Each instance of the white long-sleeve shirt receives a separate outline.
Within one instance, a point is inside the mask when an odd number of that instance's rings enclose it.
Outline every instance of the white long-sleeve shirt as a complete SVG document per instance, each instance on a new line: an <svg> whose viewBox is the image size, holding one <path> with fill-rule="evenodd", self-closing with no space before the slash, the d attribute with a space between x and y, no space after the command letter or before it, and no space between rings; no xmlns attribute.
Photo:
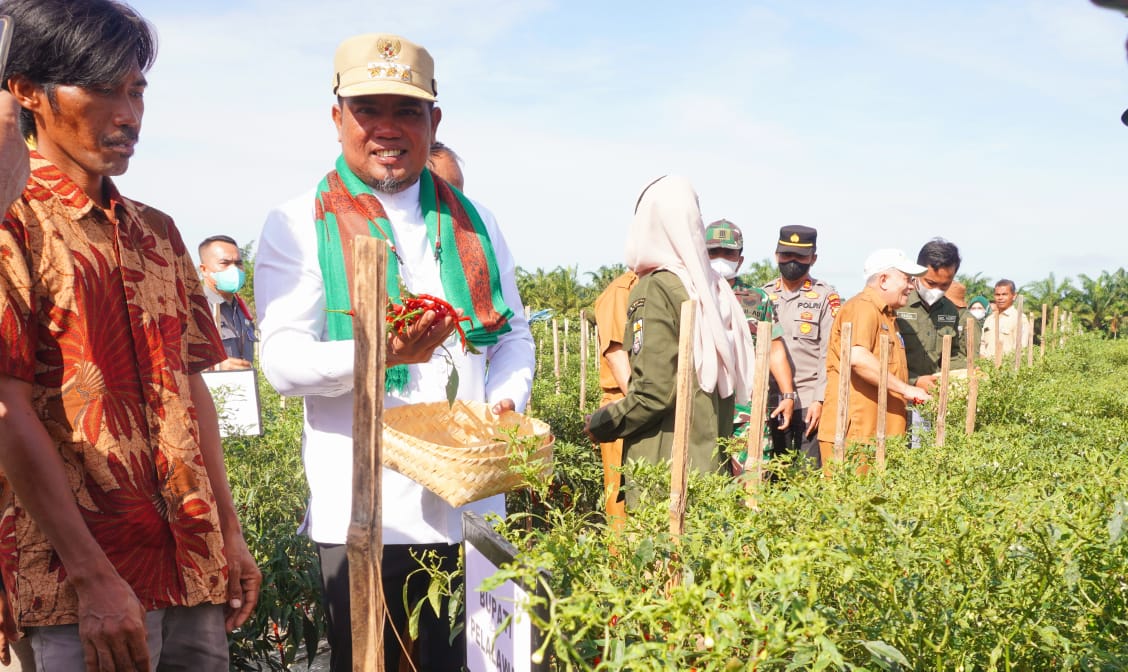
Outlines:
<svg viewBox="0 0 1128 672"><path fill-rule="evenodd" d="M255 266L255 295L261 335L260 365L268 381L283 395L304 397L303 458L311 495L305 526L312 539L322 543L345 543L351 510L352 490L354 341L328 341L326 327L326 306L314 218L315 191L310 191L270 212L260 237ZM493 404L511 398L520 412L525 408L531 392L535 350L515 281L515 263L491 213L475 203L492 243L499 270L504 300L512 310L511 330L480 355L464 354L454 335L446 345L459 375L458 398ZM387 468L382 471L383 540L385 544L455 543L461 540L461 511L504 513L504 497L499 495L456 509L411 479ZM404 284L412 292L444 296L438 264L434 258L419 203L419 183L397 194L377 193L391 223ZM408 388L402 393L386 393L384 407L445 400L450 368L441 347L427 364L410 365Z"/></svg>

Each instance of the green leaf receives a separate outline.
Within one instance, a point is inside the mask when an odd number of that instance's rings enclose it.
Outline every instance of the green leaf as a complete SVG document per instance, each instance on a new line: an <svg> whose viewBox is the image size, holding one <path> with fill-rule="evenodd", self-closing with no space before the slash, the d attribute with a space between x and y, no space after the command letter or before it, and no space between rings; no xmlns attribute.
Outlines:
<svg viewBox="0 0 1128 672"><path fill-rule="evenodd" d="M442 587L438 581L432 580L428 589L428 600L436 616L441 616L441 591Z"/></svg>
<svg viewBox="0 0 1128 672"><path fill-rule="evenodd" d="M865 647L870 653L874 660L882 669L894 671L910 667L909 661L905 657L897 648L880 640L862 642Z"/></svg>
<svg viewBox="0 0 1128 672"><path fill-rule="evenodd" d="M448 405L452 406L457 396L459 385L459 375L457 369L452 366L445 389Z"/></svg>
<svg viewBox="0 0 1128 672"><path fill-rule="evenodd" d="M1124 529L1124 521L1126 510L1128 506L1123 498L1119 497L1115 503L1113 509L1113 514L1108 523L1109 537L1110 544L1115 544L1120 540L1123 535Z"/></svg>

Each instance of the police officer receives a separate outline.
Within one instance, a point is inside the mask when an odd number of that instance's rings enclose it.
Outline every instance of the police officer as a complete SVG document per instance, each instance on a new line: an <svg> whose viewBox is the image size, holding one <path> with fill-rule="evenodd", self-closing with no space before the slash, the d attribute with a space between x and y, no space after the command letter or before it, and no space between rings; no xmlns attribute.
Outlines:
<svg viewBox="0 0 1128 672"><path fill-rule="evenodd" d="M820 465L817 430L821 417L826 383L825 360L831 326L841 304L840 296L834 288L823 281L812 278L809 271L817 259L816 241L817 230L808 226L793 225L781 227L775 256L781 276L763 286L774 308L784 332L783 342L793 375L793 381L799 400L791 424L773 429L772 438L774 451L799 451L815 464ZM776 406L785 400L787 395L774 372L770 382L769 405Z"/></svg>
<svg viewBox="0 0 1128 672"><path fill-rule="evenodd" d="M743 308L754 342L757 336L758 321L770 321L773 325L770 337L772 341L769 356L769 367L772 377L782 381L782 403L773 404L769 425L785 429L790 426L797 398L791 379L791 370L783 340L783 330L765 291L758 287L751 286L743 282L737 274L743 262L743 238L741 230L731 221L721 219L710 224L705 230L705 243L711 267L728 281ZM743 436L743 423L747 423L751 405L736 404L738 428L735 436Z"/></svg>

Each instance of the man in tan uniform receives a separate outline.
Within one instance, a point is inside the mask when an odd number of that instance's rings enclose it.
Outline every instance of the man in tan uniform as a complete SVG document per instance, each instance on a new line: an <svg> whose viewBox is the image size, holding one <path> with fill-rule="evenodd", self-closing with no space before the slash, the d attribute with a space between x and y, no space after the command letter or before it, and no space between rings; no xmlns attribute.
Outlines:
<svg viewBox="0 0 1128 672"><path fill-rule="evenodd" d="M623 399L629 383L631 369L628 354L621 345L624 337L629 294L639 278L629 270L613 280L595 301L595 319L598 332L600 360L599 376L602 395L600 406L605 406ZM625 520L625 500L621 494L622 438L600 444L604 472L604 486L605 510L608 522L615 528L621 528Z"/></svg>
<svg viewBox="0 0 1128 672"><path fill-rule="evenodd" d="M1024 315L1020 315L1014 305L1017 294L1014 282L1007 279L1001 279L996 284L994 290L995 307L992 314L988 315L983 325L980 353L981 357L994 359L995 354L996 333L999 339L1001 352L1005 354L1014 352L1017 338L1021 338L1024 347L1030 347L1033 341L1033 330L1029 319ZM1021 335L1017 332L1021 327Z"/></svg>
<svg viewBox="0 0 1128 672"><path fill-rule="evenodd" d="M913 288L911 278L923 274L926 269L908 260L900 250L883 249L872 253L865 263L864 271L867 281L863 291L843 304L834 321L828 346L827 365L826 403L818 434L822 464L827 467L833 457L839 403L848 403L846 443L867 442L876 436L879 376L880 336L886 333L893 343L888 381L889 396L886 416L886 435L893 436L904 434L906 426L906 401L925 401L930 396L922 389L908 384L908 369L904 343L896 326L896 310L904 306ZM848 398L840 401L838 393L840 374L842 325L852 323L850 384Z"/></svg>
<svg viewBox="0 0 1128 672"><path fill-rule="evenodd" d="M776 259L781 275L763 286L783 328L785 349L793 374L794 386L798 399L791 425L787 427L772 426L773 449L778 452L796 449L817 466L820 462L817 430L822 414L826 386L825 369L827 346L833 321L841 305L839 294L831 285L810 276L810 269L817 259L817 230L808 226L793 225L780 228L776 251ZM776 408L785 394L773 372L769 390L769 407Z"/></svg>

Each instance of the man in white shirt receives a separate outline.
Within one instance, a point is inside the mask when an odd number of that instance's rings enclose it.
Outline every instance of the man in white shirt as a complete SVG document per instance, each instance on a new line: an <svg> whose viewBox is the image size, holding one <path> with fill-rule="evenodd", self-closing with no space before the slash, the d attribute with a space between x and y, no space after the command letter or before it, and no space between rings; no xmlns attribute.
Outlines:
<svg viewBox="0 0 1128 672"><path fill-rule="evenodd" d="M422 325L423 335L390 342L388 379L384 407L443 400L452 365L458 371L458 398L489 402L495 413L524 409L531 392L535 349L515 283L515 263L491 213L433 177L425 166L441 116L435 97L432 59L426 50L396 35L378 34L348 38L336 51L333 90L338 100L332 111L343 153L319 187L270 212L261 235L256 262L256 303L260 318L262 371L281 394L305 397L303 453L311 500L304 527L319 548L330 633L331 670L352 670L348 570L345 547L351 504L353 347L347 281L351 280L350 239L358 231L390 242L388 287L391 299L398 300L400 282L410 293L443 297L473 319L465 329L480 354L462 349L450 335L454 325L451 317ZM407 639L402 591L417 564L410 552L436 551L448 569L456 568L463 510L504 514L504 496L496 496L456 509L405 476L385 468L382 475L384 561L381 568L386 599L396 630ZM458 670L466 654L462 635L450 645L446 610L438 617L424 604L420 628L420 670ZM385 669L399 669L400 645L395 634L385 629ZM427 578L418 574L407 587L412 604L425 596Z"/></svg>
<svg viewBox="0 0 1128 672"><path fill-rule="evenodd" d="M1021 328L1021 339L1024 347L1030 347L1033 341L1033 331L1031 323L1026 315L1020 315L1014 305L1017 294L1014 282L1007 279L1001 279L996 284L994 290L994 308L984 321L979 352L981 357L994 359L996 335L998 333L1001 353L1005 354L1014 352L1019 335L1017 330Z"/></svg>

